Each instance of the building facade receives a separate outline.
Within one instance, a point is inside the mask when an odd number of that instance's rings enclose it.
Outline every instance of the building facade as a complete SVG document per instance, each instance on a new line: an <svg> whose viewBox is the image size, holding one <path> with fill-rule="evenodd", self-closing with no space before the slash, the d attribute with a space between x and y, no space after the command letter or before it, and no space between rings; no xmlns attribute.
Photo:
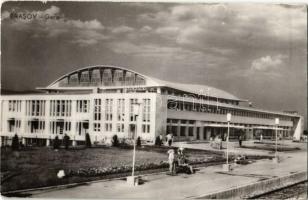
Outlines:
<svg viewBox="0 0 308 200"><path fill-rule="evenodd" d="M230 93L209 86L190 84L183 84L164 81L138 73L128 69L114 66L91 66L74 71L63 76L44 88L36 88L45 92L40 94L14 95L1 95L1 145L8 145L16 133L24 145L35 143L41 145L50 145L57 135L61 140L66 133L74 146L85 142L85 136L88 132L93 143L110 143L112 137L116 134L119 138L131 140L136 134L146 141L153 143L157 136L172 133L176 141L188 140L207 140L218 135L222 137L226 135L227 128L226 113L232 113L230 138L236 138L240 133L247 139L258 139L262 133L263 138L274 138L276 129L280 137L298 140L303 132L303 118L296 113L271 111L244 106L247 101L240 99ZM140 106L137 115L134 109L136 104ZM275 125L275 118L279 118L279 124Z"/></svg>

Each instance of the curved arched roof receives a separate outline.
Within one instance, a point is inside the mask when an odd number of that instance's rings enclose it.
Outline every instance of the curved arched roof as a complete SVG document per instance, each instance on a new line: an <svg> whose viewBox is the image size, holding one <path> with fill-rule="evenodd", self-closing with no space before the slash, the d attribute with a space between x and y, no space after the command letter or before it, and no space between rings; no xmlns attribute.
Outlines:
<svg viewBox="0 0 308 200"><path fill-rule="evenodd" d="M123 67L108 65L97 65L95 66L89 66L79 69L73 71L62 76L50 84L46 89L59 89L63 88L70 89L70 88L75 89L76 87L81 88L94 88L98 87L103 88L117 87L121 86L124 87L128 86L131 87L135 86L152 87L166 87L194 94L201 95L209 96L218 98L234 100L241 100L233 95L223 90L208 86L207 85L191 84L178 83L167 81L162 80L145 75ZM95 74L100 78L97 80L93 78ZM120 73L120 77L115 75L116 72ZM108 82L112 82L112 84L108 84ZM77 77L77 82L72 82L76 80Z"/></svg>

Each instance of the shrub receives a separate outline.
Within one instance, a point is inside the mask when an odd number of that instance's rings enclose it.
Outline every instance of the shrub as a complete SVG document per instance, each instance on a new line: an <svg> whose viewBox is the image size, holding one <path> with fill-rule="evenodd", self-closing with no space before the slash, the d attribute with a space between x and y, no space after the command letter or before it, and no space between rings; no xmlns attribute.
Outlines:
<svg viewBox="0 0 308 200"><path fill-rule="evenodd" d="M12 140L12 150L14 150L14 151L19 149L19 140L17 134L15 134Z"/></svg>
<svg viewBox="0 0 308 200"><path fill-rule="evenodd" d="M137 147L140 147L141 145L141 139L139 135L137 138L137 142L136 143Z"/></svg>
<svg viewBox="0 0 308 200"><path fill-rule="evenodd" d="M157 146L161 146L162 142L160 138L160 136L157 136L155 140L155 145Z"/></svg>
<svg viewBox="0 0 308 200"><path fill-rule="evenodd" d="M60 143L58 136L56 136L54 140L53 147L55 149L59 149Z"/></svg>
<svg viewBox="0 0 308 200"><path fill-rule="evenodd" d="M68 149L70 137L69 136L65 134L64 139L63 137L65 148L66 149Z"/></svg>
<svg viewBox="0 0 308 200"><path fill-rule="evenodd" d="M86 147L91 147L92 146L90 137L89 133L86 133Z"/></svg>
<svg viewBox="0 0 308 200"><path fill-rule="evenodd" d="M117 134L116 136L115 134L112 138L112 146L119 146L119 142Z"/></svg>

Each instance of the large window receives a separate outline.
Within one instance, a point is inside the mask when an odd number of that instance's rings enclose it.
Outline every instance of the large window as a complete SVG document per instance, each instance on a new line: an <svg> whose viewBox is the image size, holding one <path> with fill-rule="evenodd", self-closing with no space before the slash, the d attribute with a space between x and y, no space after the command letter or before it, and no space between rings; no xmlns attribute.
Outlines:
<svg viewBox="0 0 308 200"><path fill-rule="evenodd" d="M14 112L20 112L21 110L21 100L9 100L9 111Z"/></svg>
<svg viewBox="0 0 308 200"><path fill-rule="evenodd" d="M136 99L130 99L130 103L129 106L130 104L129 113L130 121L136 121L136 119L134 115L133 110L134 109L133 104L136 104L138 100Z"/></svg>
<svg viewBox="0 0 308 200"><path fill-rule="evenodd" d="M96 132L100 132L101 130L101 124L99 123L94 123L93 126L94 131Z"/></svg>
<svg viewBox="0 0 308 200"><path fill-rule="evenodd" d="M150 99L143 99L143 104L142 121L145 122L150 122L150 108L151 110L150 104L150 102L151 104Z"/></svg>
<svg viewBox="0 0 308 200"><path fill-rule="evenodd" d="M142 132L145 133L150 133L150 121L151 105L151 100L149 99L143 99L142 108Z"/></svg>
<svg viewBox="0 0 308 200"><path fill-rule="evenodd" d="M118 99L117 102L117 121L124 121L125 119L125 99Z"/></svg>
<svg viewBox="0 0 308 200"><path fill-rule="evenodd" d="M50 116L71 116L71 100L53 100L51 101L50 102Z"/></svg>
<svg viewBox="0 0 308 200"><path fill-rule="evenodd" d="M117 123L117 132L122 133L124 132L124 123Z"/></svg>
<svg viewBox="0 0 308 200"><path fill-rule="evenodd" d="M85 71L81 73L80 78L80 84L84 86L90 85L89 84L90 82L89 71Z"/></svg>
<svg viewBox="0 0 308 200"><path fill-rule="evenodd" d="M26 115L29 116L44 116L45 114L45 101L43 100L27 100L26 103Z"/></svg>
<svg viewBox="0 0 308 200"><path fill-rule="evenodd" d="M111 132L112 130L112 123L105 123L105 131L107 132Z"/></svg>
<svg viewBox="0 0 308 200"><path fill-rule="evenodd" d="M108 121L112 121L113 113L113 99L106 99L105 106L105 120Z"/></svg>
<svg viewBox="0 0 308 200"><path fill-rule="evenodd" d="M88 100L77 100L77 107L76 112L81 113L88 113L89 111L90 101Z"/></svg>
<svg viewBox="0 0 308 200"><path fill-rule="evenodd" d="M101 99L95 99L94 102L94 120L98 121L101 120Z"/></svg>

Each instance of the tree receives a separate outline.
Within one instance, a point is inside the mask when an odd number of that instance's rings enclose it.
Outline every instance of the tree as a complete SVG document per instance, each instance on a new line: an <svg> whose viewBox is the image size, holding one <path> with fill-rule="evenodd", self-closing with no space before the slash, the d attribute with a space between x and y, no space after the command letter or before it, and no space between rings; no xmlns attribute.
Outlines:
<svg viewBox="0 0 308 200"><path fill-rule="evenodd" d="M64 139L63 137L65 148L66 149L68 149L69 145L70 136L69 138L69 136L65 134Z"/></svg>
<svg viewBox="0 0 308 200"><path fill-rule="evenodd" d="M90 148L92 146L90 137L89 133L86 133L86 147Z"/></svg>
<svg viewBox="0 0 308 200"><path fill-rule="evenodd" d="M55 149L59 149L60 143L58 136L56 136L54 140L53 147Z"/></svg>
<svg viewBox="0 0 308 200"><path fill-rule="evenodd" d="M117 135L114 135L112 139L112 146L119 146L119 142L118 137Z"/></svg>
<svg viewBox="0 0 308 200"><path fill-rule="evenodd" d="M19 149L19 140L17 134L15 134L12 140L12 150L15 151Z"/></svg>
<svg viewBox="0 0 308 200"><path fill-rule="evenodd" d="M141 140L140 136L138 136L136 145L139 147L141 146Z"/></svg>

